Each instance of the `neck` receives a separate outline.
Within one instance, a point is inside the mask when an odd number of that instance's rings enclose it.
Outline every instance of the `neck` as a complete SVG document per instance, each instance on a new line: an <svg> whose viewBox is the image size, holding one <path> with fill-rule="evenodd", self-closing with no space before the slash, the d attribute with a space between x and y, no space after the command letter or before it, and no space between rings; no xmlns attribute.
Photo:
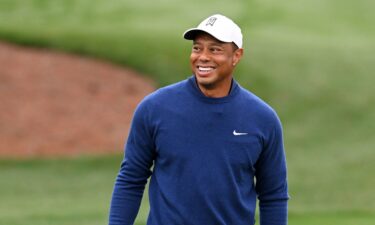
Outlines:
<svg viewBox="0 0 375 225"><path fill-rule="evenodd" d="M220 87L212 85L205 85L197 83L198 86L201 91L206 97L215 98L219 98L228 96L231 90L232 84L232 79L228 82L226 82L221 85L220 86Z"/></svg>

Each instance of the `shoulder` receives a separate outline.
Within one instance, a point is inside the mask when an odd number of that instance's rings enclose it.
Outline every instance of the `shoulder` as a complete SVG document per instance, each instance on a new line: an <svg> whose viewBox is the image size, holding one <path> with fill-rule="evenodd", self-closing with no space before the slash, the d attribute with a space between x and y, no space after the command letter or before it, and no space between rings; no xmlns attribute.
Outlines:
<svg viewBox="0 0 375 225"><path fill-rule="evenodd" d="M280 121L277 113L273 107L252 92L240 86L240 100L242 107L243 105L243 110L248 111L246 112L251 112L251 116L255 117L260 121L269 125L269 123L277 124L281 122Z"/></svg>
<svg viewBox="0 0 375 225"><path fill-rule="evenodd" d="M163 98L161 99L170 98L177 94L181 94L186 91L187 81L188 80L185 80L160 88L154 92L150 95L150 98L158 99Z"/></svg>
<svg viewBox="0 0 375 225"><path fill-rule="evenodd" d="M182 81L162 87L153 92L145 97L142 102L152 103L154 102L167 101L173 99L176 95L180 95L186 92L187 80L184 80Z"/></svg>
<svg viewBox="0 0 375 225"><path fill-rule="evenodd" d="M179 82L162 87L156 90L148 95L139 103L138 108L153 108L162 106L178 100L182 95L186 95L187 89L187 80L184 80Z"/></svg>

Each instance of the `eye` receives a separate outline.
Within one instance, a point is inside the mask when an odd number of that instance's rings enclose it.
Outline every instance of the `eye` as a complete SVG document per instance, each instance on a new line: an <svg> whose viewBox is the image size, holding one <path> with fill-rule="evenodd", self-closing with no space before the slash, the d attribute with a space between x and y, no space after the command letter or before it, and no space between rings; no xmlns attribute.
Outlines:
<svg viewBox="0 0 375 225"><path fill-rule="evenodd" d="M199 52L200 51L200 47L198 46L193 46L192 49L193 52Z"/></svg>
<svg viewBox="0 0 375 225"><path fill-rule="evenodd" d="M218 53L222 52L222 49L218 47L213 47L209 50L212 50L210 51L214 53Z"/></svg>

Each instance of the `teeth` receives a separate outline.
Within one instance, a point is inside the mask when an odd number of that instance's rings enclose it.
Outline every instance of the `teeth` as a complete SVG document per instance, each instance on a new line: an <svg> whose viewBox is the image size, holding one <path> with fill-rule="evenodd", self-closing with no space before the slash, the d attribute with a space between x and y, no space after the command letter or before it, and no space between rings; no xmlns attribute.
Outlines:
<svg viewBox="0 0 375 225"><path fill-rule="evenodd" d="M214 69L210 67L209 67L199 67L197 68L201 71L210 71Z"/></svg>

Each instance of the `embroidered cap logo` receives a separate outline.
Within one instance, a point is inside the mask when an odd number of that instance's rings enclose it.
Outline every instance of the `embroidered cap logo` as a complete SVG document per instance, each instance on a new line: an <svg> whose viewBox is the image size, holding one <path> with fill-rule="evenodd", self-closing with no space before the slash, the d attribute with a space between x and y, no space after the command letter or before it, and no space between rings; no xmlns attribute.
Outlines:
<svg viewBox="0 0 375 225"><path fill-rule="evenodd" d="M216 17L212 17L207 21L206 26L210 25L213 26L217 19Z"/></svg>

